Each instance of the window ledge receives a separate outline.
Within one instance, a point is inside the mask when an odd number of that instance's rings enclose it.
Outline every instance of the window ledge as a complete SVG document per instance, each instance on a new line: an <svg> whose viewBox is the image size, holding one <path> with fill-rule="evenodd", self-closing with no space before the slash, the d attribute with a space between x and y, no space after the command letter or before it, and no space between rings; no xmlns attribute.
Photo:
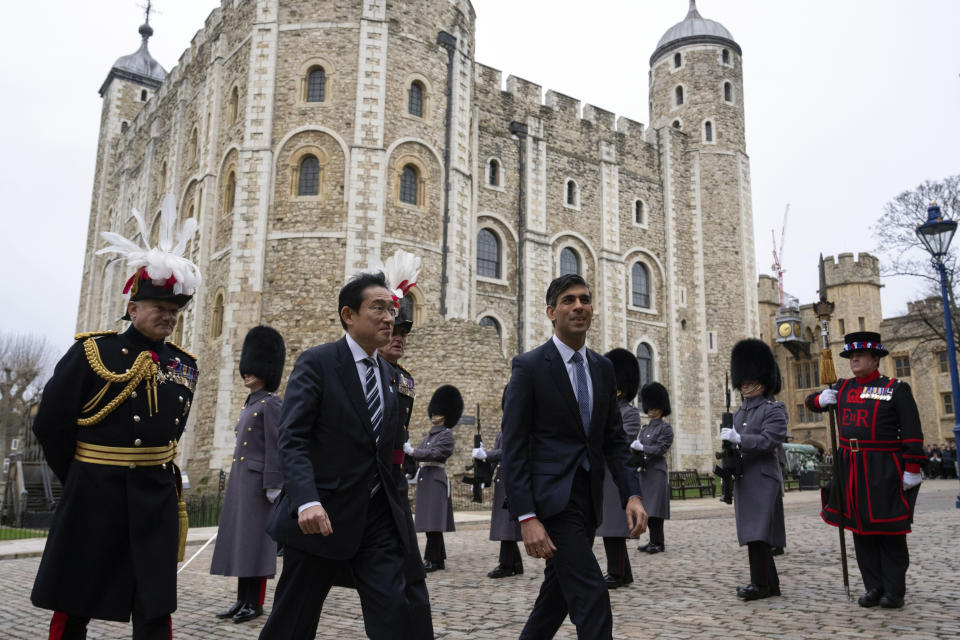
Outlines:
<svg viewBox="0 0 960 640"><path fill-rule="evenodd" d="M658 315L657 309L652 307L648 308L638 307L631 304L627 304L627 310L650 315Z"/></svg>
<svg viewBox="0 0 960 640"><path fill-rule="evenodd" d="M510 286L507 280L500 278L494 278L486 276L476 275L475 277L477 282L483 282L495 285L502 286Z"/></svg>
<svg viewBox="0 0 960 640"><path fill-rule="evenodd" d="M569 204L564 201L563 206L564 208L576 211L580 211L580 204L578 203L573 205Z"/></svg>
<svg viewBox="0 0 960 640"><path fill-rule="evenodd" d="M500 192L504 192L506 188L502 185L491 185L487 183L484 183L483 186L487 189Z"/></svg>

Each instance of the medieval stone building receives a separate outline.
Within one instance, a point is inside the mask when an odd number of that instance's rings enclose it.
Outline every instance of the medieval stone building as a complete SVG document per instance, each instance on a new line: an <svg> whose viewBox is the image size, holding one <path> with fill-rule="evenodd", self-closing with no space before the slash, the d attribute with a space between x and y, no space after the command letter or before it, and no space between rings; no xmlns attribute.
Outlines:
<svg viewBox="0 0 960 640"><path fill-rule="evenodd" d="M288 371L301 350L341 336L334 299L345 278L398 248L414 252L424 260L418 288L413 290L415 324L405 361L422 394L411 426L415 438L426 429L426 397L442 382L461 387L471 416L479 405L488 440L495 434L511 356L544 342L552 331L543 310L546 285L561 272L579 272L593 285L597 314L588 344L600 352L623 346L638 356L645 380L661 380L675 397L673 467L708 467L715 448L729 351L736 340L760 332L748 157L746 153L741 49L724 26L701 17L695 6L651 48L647 126L485 66L474 59L475 11L469 0L222 0L169 73L150 57L146 44L153 31L144 25L140 51L116 61L101 89L103 107L77 330L118 327L125 267L95 253L104 229L136 234L131 208L145 211L155 234L161 198L175 193L181 218L197 217L201 229L189 248L206 281L183 315L173 339L198 356L202 377L182 452L194 481L229 465L234 443L233 425L245 392L238 383L237 363L243 336L256 323L272 324L288 341ZM471 427L458 427L458 460L469 461Z"/></svg>

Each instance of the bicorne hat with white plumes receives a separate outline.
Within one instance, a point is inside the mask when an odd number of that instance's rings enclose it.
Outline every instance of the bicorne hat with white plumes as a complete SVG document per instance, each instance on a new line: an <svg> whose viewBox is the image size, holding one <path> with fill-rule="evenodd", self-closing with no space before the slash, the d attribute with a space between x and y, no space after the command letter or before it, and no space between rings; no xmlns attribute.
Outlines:
<svg viewBox="0 0 960 640"><path fill-rule="evenodd" d="M199 226L194 218L187 219L178 231L176 227L177 215L174 194L166 194L161 205L159 236L156 246L150 247L147 227L141 212L133 207L132 214L138 224L139 234L138 243L115 232L102 232L101 236L110 244L96 252L96 254L114 253L125 259L128 272L132 272L123 289L123 294L129 296L129 301L148 299L171 301L182 307L189 302L202 280L199 268L184 255L188 242ZM130 320L127 314L122 319Z"/></svg>
<svg viewBox="0 0 960 640"><path fill-rule="evenodd" d="M409 331L413 324L413 318L408 316L400 302L416 284L421 264L421 259L413 254L399 249L383 263L378 260L372 261L368 267L368 271L375 272L379 271L383 273L393 297L395 306L399 309L395 322L395 327L405 328Z"/></svg>

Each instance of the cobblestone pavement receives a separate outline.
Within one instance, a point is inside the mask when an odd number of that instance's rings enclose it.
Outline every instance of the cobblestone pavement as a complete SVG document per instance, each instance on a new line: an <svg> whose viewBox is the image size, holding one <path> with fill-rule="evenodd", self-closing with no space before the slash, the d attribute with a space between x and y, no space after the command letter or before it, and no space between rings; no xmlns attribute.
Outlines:
<svg viewBox="0 0 960 640"><path fill-rule="evenodd" d="M806 638L909 638L913 640L960 637L960 563L957 552L960 512L953 506L958 490L957 481L926 481L920 493L913 535L909 536L912 563L907 578L907 605L900 611L860 608L844 596L839 566L839 544L836 529L824 525L817 516L818 498L813 492L790 492L786 498L788 548L777 560L784 596L746 604L734 596L735 587L748 581L747 554L736 542L732 508L710 499L673 502L674 518L666 524L667 552L649 557L630 548L635 584L611 592L615 638L776 638L783 640ZM487 540L487 524L467 522L446 537L447 569L428 576L437 639L516 639L535 598L542 576L542 563L525 558L525 575L490 581L484 574L496 564L497 544ZM239 625L214 619L214 613L234 601L235 580L208 575L212 544L180 575L179 610L173 615L175 639L256 639L265 618ZM0 640L47 638L48 612L31 607L29 595L39 558L0 560L0 580L5 592L0 617ZM348 640L365 638L357 594L335 587L326 601L317 638ZM129 625L91 621L89 640L130 638ZM862 590L849 536L852 594L857 597ZM577 636L568 620L556 637L569 640ZM273 581L268 583L267 611L272 603ZM598 539L595 550L602 563L603 546Z"/></svg>

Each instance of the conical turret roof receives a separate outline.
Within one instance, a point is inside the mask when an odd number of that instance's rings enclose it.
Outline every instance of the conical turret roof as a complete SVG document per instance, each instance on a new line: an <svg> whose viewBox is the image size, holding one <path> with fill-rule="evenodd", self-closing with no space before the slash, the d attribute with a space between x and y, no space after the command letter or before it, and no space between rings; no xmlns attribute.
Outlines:
<svg viewBox="0 0 960 640"><path fill-rule="evenodd" d="M718 22L703 18L696 9L696 0L690 0L689 10L684 20L670 27L660 39L650 61L651 65L667 51L683 45L697 43L712 43L732 47L739 55L742 51L728 30Z"/></svg>

